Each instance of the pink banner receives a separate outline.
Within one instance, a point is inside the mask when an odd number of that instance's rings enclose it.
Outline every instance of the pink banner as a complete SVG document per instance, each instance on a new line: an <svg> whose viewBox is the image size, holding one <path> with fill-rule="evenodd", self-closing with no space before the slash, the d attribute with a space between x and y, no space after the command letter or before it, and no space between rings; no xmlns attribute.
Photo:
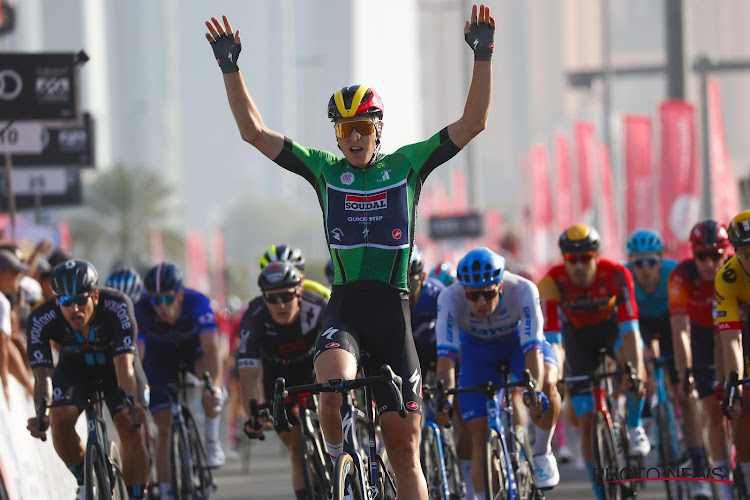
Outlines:
<svg viewBox="0 0 750 500"><path fill-rule="evenodd" d="M616 207L616 203L608 147L603 142L600 146L600 176L601 188L599 202L599 230L602 240L602 254L608 258L619 261L623 258L622 246Z"/></svg>
<svg viewBox="0 0 750 500"><path fill-rule="evenodd" d="M700 173L696 156L695 127L695 118L693 106L681 100L670 100L662 103L659 108L661 133L660 169L661 173L659 187L660 214L662 219L661 230L668 256L678 260L686 258L690 255L690 246L688 242L689 231L699 218L700 200Z"/></svg>
<svg viewBox="0 0 750 500"><path fill-rule="evenodd" d="M432 187L433 203L433 216L443 217L452 215L451 199L447 195L444 184L438 182Z"/></svg>
<svg viewBox="0 0 750 500"><path fill-rule="evenodd" d="M574 128L579 185L579 201L577 205L580 209L577 212L579 220L584 223L593 224L594 192L594 175L598 153L598 148L593 125L588 122L576 122Z"/></svg>
<svg viewBox="0 0 750 500"><path fill-rule="evenodd" d="M418 213L427 221L433 214L433 197L431 189L423 186L420 192L420 196L418 206Z"/></svg>
<svg viewBox="0 0 750 500"><path fill-rule="evenodd" d="M154 229L150 231L150 248L152 264L156 265L164 261L164 257L162 235L159 230Z"/></svg>
<svg viewBox="0 0 750 500"><path fill-rule="evenodd" d="M519 160L520 172L520 187L518 201L518 205L519 210L518 217L518 231L517 235L519 238L519 254L525 258L532 256L533 247L531 242L532 238L528 237L527 230L532 227L531 208L531 192L532 186L530 161L528 156L522 155ZM525 260L524 264L531 265L531 262Z"/></svg>
<svg viewBox="0 0 750 500"><path fill-rule="evenodd" d="M503 232L502 223L502 214L497 208L489 208L484 213L484 245L493 250L499 253L502 245Z"/></svg>
<svg viewBox="0 0 750 500"><path fill-rule="evenodd" d="M226 306L227 297L226 280L226 273L225 240L222 230L215 230L212 234L212 260L214 267L212 271L213 278L213 294L212 298L216 299L222 308Z"/></svg>
<svg viewBox="0 0 750 500"><path fill-rule="evenodd" d="M655 182L653 167L652 138L652 126L650 117L644 116L627 115L624 120L626 187L626 214L628 235L639 229L649 228L658 229L658 219L655 215L657 209L656 205Z"/></svg>
<svg viewBox="0 0 750 500"><path fill-rule="evenodd" d="M552 232L553 217L552 212L549 158L547 147L543 145L533 145L530 154L530 178L532 187L530 202L531 224L530 228L532 244L532 264L535 269L545 268L551 260L552 251L555 247Z"/></svg>
<svg viewBox="0 0 750 500"><path fill-rule="evenodd" d="M205 294L209 293L209 276L205 250L204 239L201 232L197 230L188 230L186 240L187 283L188 287L195 289Z"/></svg>
<svg viewBox="0 0 750 500"><path fill-rule="evenodd" d="M724 133L720 88L717 79L711 78L708 81L708 99L711 185L713 210L712 211L714 218L726 224L740 211L739 190L729 158Z"/></svg>
<svg viewBox="0 0 750 500"><path fill-rule="evenodd" d="M556 200L554 213L555 221L554 234L558 234L575 223L577 215L574 211L570 157L568 138L564 133L556 133L554 139L555 162L556 168Z"/></svg>
<svg viewBox="0 0 750 500"><path fill-rule="evenodd" d="M467 185L465 173L463 169L455 169L451 174L451 204L453 213L458 215L467 213L469 211L469 207L467 191Z"/></svg>
<svg viewBox="0 0 750 500"><path fill-rule="evenodd" d="M60 248L65 251L68 252L72 251L72 240L68 221L65 219L58 223L58 228L60 235Z"/></svg>

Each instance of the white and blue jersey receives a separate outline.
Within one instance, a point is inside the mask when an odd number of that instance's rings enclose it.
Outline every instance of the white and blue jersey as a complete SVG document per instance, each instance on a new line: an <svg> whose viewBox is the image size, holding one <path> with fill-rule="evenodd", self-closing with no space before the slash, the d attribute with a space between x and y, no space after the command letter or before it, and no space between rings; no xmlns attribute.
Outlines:
<svg viewBox="0 0 750 500"><path fill-rule="evenodd" d="M415 306L411 310L411 329L420 362L422 373L435 370L437 356L436 339L436 327L438 312L438 298L445 287L439 280L429 277L424 280L420 294Z"/></svg>
<svg viewBox="0 0 750 500"><path fill-rule="evenodd" d="M195 290L183 288L184 295L181 312L175 324L171 325L160 320L153 306L147 298L140 301L134 306L139 329L138 342L145 344L146 352L143 367L150 385L159 386L177 382L179 365L184 363L189 371L195 372L195 361L204 356L200 344L200 336L207 333L216 333L218 330L209 298ZM152 412L167 408L170 404L166 391L151 391L150 408Z"/></svg>
<svg viewBox="0 0 750 500"><path fill-rule="evenodd" d="M551 346L544 338L542 330L543 319L537 287L531 281L506 271L503 276L503 290L499 305L488 318L477 318L472 312L463 286L457 282L446 288L440 295L438 301L437 344L439 357L447 357L455 361L461 349L461 362L457 387L469 387L485 381L500 382L499 362L509 362L513 377L520 378L525 367L525 355L532 350L541 350L545 362L557 366L557 361ZM462 393L458 395L463 418L467 421L486 416L486 397L477 393Z"/></svg>

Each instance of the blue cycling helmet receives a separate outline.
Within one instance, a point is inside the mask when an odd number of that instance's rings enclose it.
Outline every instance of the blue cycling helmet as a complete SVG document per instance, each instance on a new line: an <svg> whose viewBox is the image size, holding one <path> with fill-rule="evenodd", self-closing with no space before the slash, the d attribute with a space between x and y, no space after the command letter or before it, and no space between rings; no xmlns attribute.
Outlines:
<svg viewBox="0 0 750 500"><path fill-rule="evenodd" d="M477 288L501 282L505 267L505 259L485 246L470 251L459 261L457 271L457 280L464 286Z"/></svg>
<svg viewBox="0 0 750 500"><path fill-rule="evenodd" d="M138 301L143 287L139 273L129 266L122 266L113 271L107 279L105 285L118 290L129 296L134 303Z"/></svg>
<svg viewBox="0 0 750 500"><path fill-rule="evenodd" d="M424 269L424 259L422 253L416 245L414 245L410 257L408 272L409 275L421 274Z"/></svg>
<svg viewBox="0 0 750 500"><path fill-rule="evenodd" d="M151 293L160 293L179 290L182 286L182 277L179 268L174 264L167 262L162 262L149 270L146 275L144 281L144 286L147 291Z"/></svg>
<svg viewBox="0 0 750 500"><path fill-rule="evenodd" d="M333 283L334 279L334 267L332 259L329 259L326 264L325 269L325 276L329 283Z"/></svg>
<svg viewBox="0 0 750 500"><path fill-rule="evenodd" d="M644 229L633 232L628 238L626 246L628 254L653 253L659 253L663 251L663 241L657 232L649 229Z"/></svg>
<svg viewBox="0 0 750 500"><path fill-rule="evenodd" d="M436 279L443 283L445 286L449 286L456 281L456 271L454 266L449 262L445 261L441 262L431 270L428 276L432 278Z"/></svg>

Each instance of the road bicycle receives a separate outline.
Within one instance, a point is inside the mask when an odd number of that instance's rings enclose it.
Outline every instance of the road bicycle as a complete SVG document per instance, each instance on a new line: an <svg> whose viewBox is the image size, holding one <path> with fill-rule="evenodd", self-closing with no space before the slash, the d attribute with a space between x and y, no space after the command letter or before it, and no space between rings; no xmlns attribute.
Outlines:
<svg viewBox="0 0 750 500"><path fill-rule="evenodd" d="M738 372L732 370L729 375L726 385L726 389L728 392L728 397L722 403L722 410L725 416L729 418L728 410L740 396L737 390L738 387L745 384L750 384L750 378L739 379ZM738 457L733 465L731 478L734 483L735 497L740 500L745 500L750 498L750 492L748 489L748 484L740 466L739 458ZM730 458L733 455L729 453Z"/></svg>

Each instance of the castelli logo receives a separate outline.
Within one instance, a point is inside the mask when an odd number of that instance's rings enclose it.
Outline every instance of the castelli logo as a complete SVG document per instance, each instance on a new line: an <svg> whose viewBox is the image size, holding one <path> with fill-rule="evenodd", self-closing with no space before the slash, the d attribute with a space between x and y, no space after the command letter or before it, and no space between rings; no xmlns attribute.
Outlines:
<svg viewBox="0 0 750 500"><path fill-rule="evenodd" d="M490 49L494 49L494 43L490 43L489 46Z"/></svg>
<svg viewBox="0 0 750 500"><path fill-rule="evenodd" d="M399 229L394 229L392 232L392 237L397 240L401 238L402 234L402 231Z"/></svg>
<svg viewBox="0 0 750 500"><path fill-rule="evenodd" d="M416 411L418 408L418 404L414 401L408 401L405 406L409 409L413 411Z"/></svg>
<svg viewBox="0 0 750 500"><path fill-rule="evenodd" d="M340 344L335 342L332 342L325 345L325 348L335 348L340 347Z"/></svg>

